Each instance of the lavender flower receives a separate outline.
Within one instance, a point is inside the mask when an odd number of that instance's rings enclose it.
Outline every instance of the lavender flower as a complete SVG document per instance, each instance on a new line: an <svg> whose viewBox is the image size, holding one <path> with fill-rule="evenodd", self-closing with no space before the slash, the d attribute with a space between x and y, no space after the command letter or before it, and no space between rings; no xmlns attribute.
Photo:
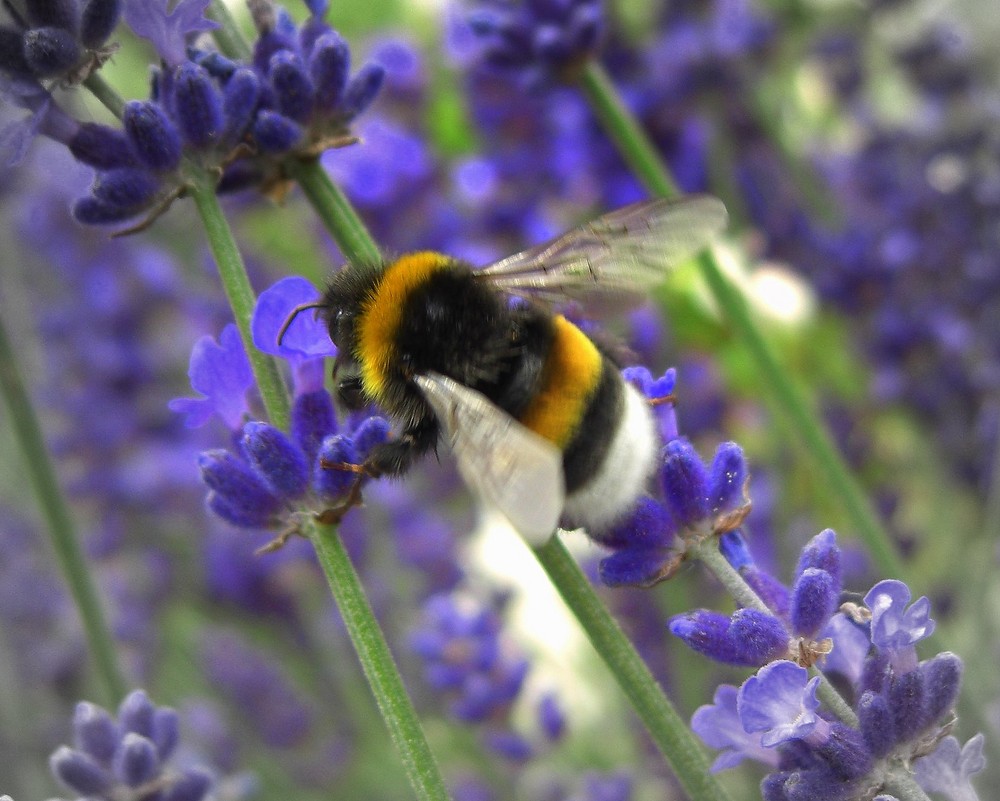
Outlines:
<svg viewBox="0 0 1000 801"><path fill-rule="evenodd" d="M866 790L877 789L886 778L882 760L909 762L939 748L957 695L962 672L962 661L947 651L918 663L912 645L931 629L926 598L906 609L911 593L903 582L883 581L864 597L868 607L850 605L830 619L828 598L819 601L824 613L814 617L831 637L822 644L802 645L809 638L791 641L790 654L808 667L818 657L824 671L837 672L850 681L857 725L837 721L821 704L817 692L820 676L810 678L806 667L783 658L768 662L739 688L719 687L713 705L698 709L691 726L708 744L726 748L713 769L729 767L748 757L778 769L762 782L764 801L788 801L809 794L846 801ZM670 628L694 648L715 658L737 664L742 639L754 639L732 635L741 612L731 617L703 612L676 617ZM794 627L796 604L814 605L813 590L803 591L802 586L835 587L839 595L840 557L831 532L825 532L808 543L799 559L797 583L791 594L793 612L783 623ZM935 790L934 777L949 776L947 767L938 772L934 756L929 758L926 789ZM942 781L956 787L965 786L970 769L961 768ZM746 552L730 543L728 552L742 570L749 564ZM821 654L832 651L834 656L824 665ZM815 573L824 573L829 578L816 582ZM863 623L864 629L850 622L848 616ZM863 630L864 642L857 641Z"/></svg>
<svg viewBox="0 0 1000 801"><path fill-rule="evenodd" d="M25 0L5 6L9 19L0 21L0 73L14 80L36 85L39 80L81 83L114 52L115 46L105 45L117 25L122 11L122 0L58 0L54 3L43 0Z"/></svg>
<svg viewBox="0 0 1000 801"><path fill-rule="evenodd" d="M532 87L564 77L594 52L600 42L603 26L602 5L594 0L574 0L564 3L554 3L535 0L514 4L486 0L469 14L468 21L474 33L483 40L483 59L493 67L516 72L525 84Z"/></svg>
<svg viewBox="0 0 1000 801"><path fill-rule="evenodd" d="M514 762L522 762L536 755L537 746L513 729L510 719L510 709L520 695L530 666L528 659L513 655L503 637L502 624L497 610L466 595L453 593L431 596L423 606L423 622L410 632L410 646L424 661L424 676L430 686L450 697L449 710L453 717L464 723L480 724L483 741L487 748ZM565 725L554 696L546 695L541 700L539 708L543 733L549 741L556 740L562 735Z"/></svg>
<svg viewBox="0 0 1000 801"><path fill-rule="evenodd" d="M685 557L689 545L737 526L748 510L743 498L743 485L746 473L742 452L735 443L725 443L718 448L710 468L703 464L691 445L685 439L673 439L664 446L662 463L658 475L664 498L662 503L652 498L642 499L630 516L607 532L595 533L595 541L616 552L600 563L601 581L610 586L632 585L649 586L670 577ZM665 379L672 390L672 374ZM667 385L649 384L658 390Z"/></svg>
<svg viewBox="0 0 1000 801"><path fill-rule="evenodd" d="M62 784L80 796L108 801L155 791L170 801L202 801L212 789L213 775L201 767L175 767L169 762L179 742L178 717L174 709L153 706L143 690L136 690L127 696L118 709L117 720L105 710L93 704L82 702L77 705L74 717L74 747L62 746L51 755L50 764L53 773Z"/></svg>

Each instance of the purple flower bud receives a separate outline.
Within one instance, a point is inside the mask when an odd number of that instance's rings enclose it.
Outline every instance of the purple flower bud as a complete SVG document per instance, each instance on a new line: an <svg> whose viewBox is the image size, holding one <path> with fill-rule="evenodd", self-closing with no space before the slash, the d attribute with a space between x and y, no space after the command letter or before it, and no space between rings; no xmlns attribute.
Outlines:
<svg viewBox="0 0 1000 801"><path fill-rule="evenodd" d="M313 88L300 57L288 51L280 51L270 59L268 76L275 94L278 110L284 116L300 123L307 123L312 112L313 104Z"/></svg>
<svg viewBox="0 0 1000 801"><path fill-rule="evenodd" d="M708 484L709 508L712 516L737 509L743 502L743 489L747 475L747 468L742 449L734 441L719 445L710 468Z"/></svg>
<svg viewBox="0 0 1000 801"><path fill-rule="evenodd" d="M233 72L225 86L222 104L222 108L225 121L225 135L231 140L239 140L250 126L257 108L261 93L260 81L255 73L250 68L242 67Z"/></svg>
<svg viewBox="0 0 1000 801"><path fill-rule="evenodd" d="M358 459L361 463L366 460L374 448L386 442L391 431L391 425L388 420L380 416L373 416L365 419L352 434L352 438Z"/></svg>
<svg viewBox="0 0 1000 801"><path fill-rule="evenodd" d="M658 546L647 547L642 545L624 545L614 554L602 560L599 564L599 575L602 583L607 587L648 586L663 578L662 574L669 555L666 549Z"/></svg>
<svg viewBox="0 0 1000 801"><path fill-rule="evenodd" d="M24 52L24 32L4 26L0 26L0 72L24 78L34 77L33 71L25 59Z"/></svg>
<svg viewBox="0 0 1000 801"><path fill-rule="evenodd" d="M94 123L82 123L68 145L71 154L79 161L100 170L104 170L135 165L135 160L131 153L127 135L121 130Z"/></svg>
<svg viewBox="0 0 1000 801"><path fill-rule="evenodd" d="M132 213L144 206L160 189L161 181L147 169L132 167L122 167L99 173L92 188L93 196L103 204L128 210Z"/></svg>
<svg viewBox="0 0 1000 801"><path fill-rule="evenodd" d="M832 529L826 529L807 543L800 556L795 573L797 579L805 569L810 567L822 569L831 575L837 585L839 593L841 586L841 555L840 550L836 543L836 535Z"/></svg>
<svg viewBox="0 0 1000 801"><path fill-rule="evenodd" d="M835 721L830 725L829 738L817 747L817 752L826 762L842 781L852 781L868 774L873 766L873 758L860 732L840 722Z"/></svg>
<svg viewBox="0 0 1000 801"><path fill-rule="evenodd" d="M340 106L340 115L347 120L351 120L365 110L374 100L381 88L385 75L385 70L380 64L369 63L362 66L350 80L345 88Z"/></svg>
<svg viewBox="0 0 1000 801"><path fill-rule="evenodd" d="M322 113L331 113L335 111L342 97L347 83L350 66L350 53L347 43L338 33L331 31L316 40L309 62L309 74L315 90L316 107Z"/></svg>
<svg viewBox="0 0 1000 801"><path fill-rule="evenodd" d="M666 547L672 543L675 531L673 524L665 507L651 497L641 497L634 510L624 519L608 530L594 533L595 538L603 545L614 549L624 548L640 550L645 549Z"/></svg>
<svg viewBox="0 0 1000 801"><path fill-rule="evenodd" d="M122 0L85 0L82 7L80 30L80 38L84 46L90 49L96 49L106 41L117 25L122 13Z"/></svg>
<svg viewBox="0 0 1000 801"><path fill-rule="evenodd" d="M118 719L123 731L127 733L135 733L147 738L151 737L153 733L153 725L155 708L144 690L133 690L121 703L118 710Z"/></svg>
<svg viewBox="0 0 1000 801"><path fill-rule="evenodd" d="M883 758L894 748L898 740L895 730L892 713L884 696L867 690L861 696L857 705L860 731L868 748L875 758Z"/></svg>
<svg viewBox="0 0 1000 801"><path fill-rule="evenodd" d="M49 26L61 28L70 31L75 30L77 26L77 4L72 0L29 0L23 4L27 13L27 19L31 26Z"/></svg>
<svg viewBox="0 0 1000 801"><path fill-rule="evenodd" d="M793 588L791 607L791 622L793 630L796 634L806 637L814 637L829 620L839 606L840 587L829 573L819 568L809 567L800 575Z"/></svg>
<svg viewBox="0 0 1000 801"><path fill-rule="evenodd" d="M162 801L202 801L208 794L213 782L211 777L207 772L197 769L187 769L162 796Z"/></svg>
<svg viewBox="0 0 1000 801"><path fill-rule="evenodd" d="M320 18L324 17L329 5L329 0L306 0L306 4L310 11L313 17Z"/></svg>
<svg viewBox="0 0 1000 801"><path fill-rule="evenodd" d="M727 638L732 642L740 660L739 664L751 666L761 666L784 655L788 648L788 634L781 622L771 614L753 609L739 609L732 616Z"/></svg>
<svg viewBox="0 0 1000 801"><path fill-rule="evenodd" d="M680 526L690 526L706 519L708 515L708 475L702 462L690 443L683 439L676 439L667 443L664 449L664 464L661 470L661 480L668 508L674 518Z"/></svg>
<svg viewBox="0 0 1000 801"><path fill-rule="evenodd" d="M324 468L317 462L313 472L313 487L319 495L329 500L338 500L344 497L357 480L357 475L352 471L332 467ZM342 435L327 436L322 442L319 452L320 460L334 464L358 464L357 454L352 440Z"/></svg>
<svg viewBox="0 0 1000 801"><path fill-rule="evenodd" d="M550 741L558 741L563 735L566 728L566 718L557 698L554 693L546 693L540 700L538 704L538 718L540 726L546 737Z"/></svg>
<svg viewBox="0 0 1000 801"><path fill-rule="evenodd" d="M90 757L66 746L61 746L50 756L50 768L54 776L68 788L82 796L100 796L113 785L111 776Z"/></svg>
<svg viewBox="0 0 1000 801"><path fill-rule="evenodd" d="M485 747L502 757L514 762L526 762L534 756L534 749L529 741L515 732L506 730L490 730L485 733L483 737Z"/></svg>
<svg viewBox="0 0 1000 801"><path fill-rule="evenodd" d="M181 133L187 143L195 148L205 149L219 143L223 125L222 99L214 81L203 67L189 61L177 68L174 77L174 114Z"/></svg>
<svg viewBox="0 0 1000 801"><path fill-rule="evenodd" d="M72 207L73 217L80 223L84 225L101 225L118 223L131 217L138 213L136 209L111 205L92 196L87 196L75 201Z"/></svg>
<svg viewBox="0 0 1000 801"><path fill-rule="evenodd" d="M322 441L326 436L336 433L338 427L332 400L325 389L296 396L294 401L291 416L291 435L306 455L309 463L314 464Z"/></svg>
<svg viewBox="0 0 1000 801"><path fill-rule="evenodd" d="M162 109L154 103L146 101L129 101L125 107L123 118L124 127L135 155L140 161L151 169L159 171L171 171L179 165L181 156L181 143L180 136L173 124Z"/></svg>
<svg viewBox="0 0 1000 801"><path fill-rule="evenodd" d="M117 725L109 713L97 705L87 702L79 702L75 709L73 723L75 745L78 750L86 753L101 765L109 765L117 747L121 736Z"/></svg>
<svg viewBox="0 0 1000 801"><path fill-rule="evenodd" d="M926 726L936 722L955 705L959 691L963 672L963 661L952 652L942 652L920 664L918 668L922 680L925 705L923 725Z"/></svg>
<svg viewBox="0 0 1000 801"><path fill-rule="evenodd" d="M276 30L271 30L259 35L254 46L253 65L262 73L266 73L272 57L277 53L283 51L294 52L294 43L283 33Z"/></svg>
<svg viewBox="0 0 1000 801"><path fill-rule="evenodd" d="M179 718L177 713L174 709L167 707L161 707L154 710L153 725L153 735L152 739L155 745L159 759L164 762L171 756L179 740Z"/></svg>
<svg viewBox="0 0 1000 801"><path fill-rule="evenodd" d="M33 73L40 78L54 77L63 73L79 61L82 53L73 35L67 30L57 27L42 27L29 30L24 34L23 45L24 58Z"/></svg>
<svg viewBox="0 0 1000 801"><path fill-rule="evenodd" d="M878 693L885 692L892 675L892 671L887 654L880 652L870 653L865 660L858 685L860 691L869 690Z"/></svg>
<svg viewBox="0 0 1000 801"><path fill-rule="evenodd" d="M924 688L920 672L915 670L910 672L895 675L890 682L887 697L893 716L894 727L899 741L907 741L915 737L922 727L924 719Z"/></svg>
<svg viewBox="0 0 1000 801"><path fill-rule="evenodd" d="M201 453L198 460L203 480L214 492L209 498L209 506L223 518L240 527L268 526L281 507L281 501L271 492L250 466L227 451L218 449Z"/></svg>
<svg viewBox="0 0 1000 801"><path fill-rule="evenodd" d="M241 443L248 458L269 487L277 496L285 498L297 498L302 496L308 488L309 472L304 453L280 430L266 423L260 422L247 422L243 428L243 437Z"/></svg>
<svg viewBox="0 0 1000 801"><path fill-rule="evenodd" d="M723 533L719 539L719 548L720 552L733 568L740 572L744 567L753 565L754 561L745 540L738 530Z"/></svg>
<svg viewBox="0 0 1000 801"><path fill-rule="evenodd" d="M125 735L114 759L114 772L120 782L130 787L135 788L153 779L160 772L160 764L155 747L151 741L142 735L130 732Z"/></svg>
<svg viewBox="0 0 1000 801"><path fill-rule="evenodd" d="M275 112L265 109L258 114L253 126L253 137L262 152L272 154L282 153L292 149L303 138L303 131L301 127L291 120Z"/></svg>
<svg viewBox="0 0 1000 801"><path fill-rule="evenodd" d="M851 784L846 782L828 767L823 766L814 768L787 773L781 789L782 795L774 796L785 801L816 801L820 798L824 801L844 801L856 797L856 788Z"/></svg>
<svg viewBox="0 0 1000 801"><path fill-rule="evenodd" d="M715 611L700 609L673 617L669 624L669 630L694 650L718 661L729 664L747 666L759 666L786 653L788 645L788 634L781 623L770 614L748 609L737 610L731 617Z"/></svg>

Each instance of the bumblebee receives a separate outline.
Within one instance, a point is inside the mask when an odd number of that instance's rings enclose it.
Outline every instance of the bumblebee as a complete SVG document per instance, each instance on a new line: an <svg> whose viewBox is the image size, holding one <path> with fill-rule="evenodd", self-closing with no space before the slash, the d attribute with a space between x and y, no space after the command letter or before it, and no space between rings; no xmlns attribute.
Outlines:
<svg viewBox="0 0 1000 801"><path fill-rule="evenodd" d="M653 416L646 399L623 380L612 358L552 306L571 300L589 309L635 303L672 267L706 245L727 223L724 204L710 196L692 196L679 201L651 200L621 208L545 243L481 268L436 252L414 252L382 264L348 266L333 277L318 308L339 351L334 369L337 396L348 409L375 403L401 422L400 435L374 449L361 467L368 476L400 475L442 439L450 445L464 481L487 503L502 512L531 544L543 543L560 523L599 533L630 512L654 469L657 449Z"/></svg>

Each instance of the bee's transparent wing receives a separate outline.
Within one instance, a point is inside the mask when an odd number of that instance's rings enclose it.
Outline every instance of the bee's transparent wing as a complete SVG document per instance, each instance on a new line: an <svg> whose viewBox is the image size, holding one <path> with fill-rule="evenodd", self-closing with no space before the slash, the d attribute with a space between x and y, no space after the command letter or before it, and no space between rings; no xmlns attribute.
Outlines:
<svg viewBox="0 0 1000 801"><path fill-rule="evenodd" d="M564 485L561 453L556 446L523 426L481 394L445 376L432 372L413 378L437 416L456 458L459 470L465 482L483 499L504 514L530 545L542 545L556 529L564 501Z"/></svg>
<svg viewBox="0 0 1000 801"><path fill-rule="evenodd" d="M508 257L477 271L478 275L511 294L526 294L552 302L569 299L586 304L618 299L636 303L673 268L708 244L727 225L728 215L723 202L709 195L694 195L676 200L657 199L638 202L611 212L566 233L549 242Z"/></svg>

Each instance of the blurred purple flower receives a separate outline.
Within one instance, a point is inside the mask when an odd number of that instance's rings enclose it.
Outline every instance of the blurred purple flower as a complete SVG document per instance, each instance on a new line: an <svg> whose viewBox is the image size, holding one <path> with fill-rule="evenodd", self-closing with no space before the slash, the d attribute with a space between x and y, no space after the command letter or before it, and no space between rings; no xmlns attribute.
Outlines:
<svg viewBox="0 0 1000 801"><path fill-rule="evenodd" d="M126 0L124 14L125 21L137 35L148 40L167 65L176 66L187 60L187 44L194 35L220 27L217 23L204 17L211 0L178 0L169 11L170 0Z"/></svg>

